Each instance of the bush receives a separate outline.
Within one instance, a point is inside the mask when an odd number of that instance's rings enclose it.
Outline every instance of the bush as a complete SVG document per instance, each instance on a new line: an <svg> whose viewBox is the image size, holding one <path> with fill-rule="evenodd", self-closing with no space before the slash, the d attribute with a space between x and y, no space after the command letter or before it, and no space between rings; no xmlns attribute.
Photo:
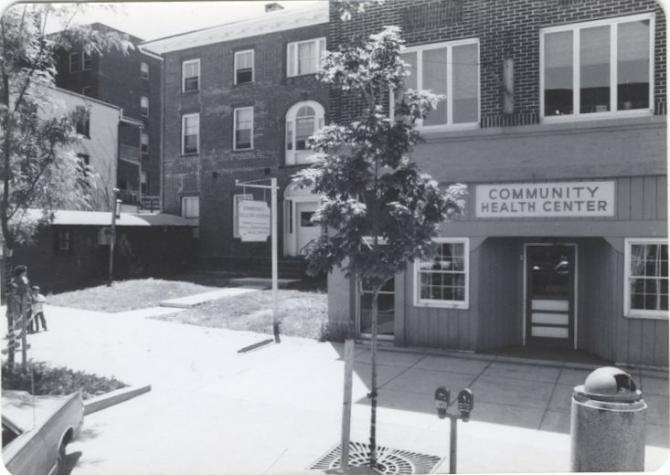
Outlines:
<svg viewBox="0 0 670 475"><path fill-rule="evenodd" d="M108 378L99 376L81 371L76 371L63 367L49 367L46 363L30 361L28 371L23 372L17 363L11 372L6 362L2 363L2 390L17 390L26 391L34 395L66 395L78 391L82 391L83 398L86 399L128 386L114 377Z"/></svg>
<svg viewBox="0 0 670 475"><path fill-rule="evenodd" d="M349 338L353 338L355 334L352 322L341 322L327 321L322 325L320 335L319 341L343 342Z"/></svg>

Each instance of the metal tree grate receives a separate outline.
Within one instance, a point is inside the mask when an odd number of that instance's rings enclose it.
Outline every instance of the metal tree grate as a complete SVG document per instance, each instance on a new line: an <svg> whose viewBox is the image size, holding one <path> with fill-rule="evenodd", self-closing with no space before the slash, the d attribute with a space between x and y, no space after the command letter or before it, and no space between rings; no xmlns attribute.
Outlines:
<svg viewBox="0 0 670 475"><path fill-rule="evenodd" d="M431 473L441 460L440 457L422 454L415 452L377 446L377 466L374 470L383 475L406 475ZM365 467L369 462L369 445L357 442L349 442L349 467ZM309 469L328 470L340 468L341 450L341 443L314 464Z"/></svg>

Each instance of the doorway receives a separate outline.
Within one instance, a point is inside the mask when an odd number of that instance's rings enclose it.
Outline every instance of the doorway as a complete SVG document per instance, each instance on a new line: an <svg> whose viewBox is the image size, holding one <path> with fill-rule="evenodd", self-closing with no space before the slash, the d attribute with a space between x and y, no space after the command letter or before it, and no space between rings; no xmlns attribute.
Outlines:
<svg viewBox="0 0 670 475"><path fill-rule="evenodd" d="M549 243L525 244L525 268L526 272L525 293L526 297L525 306L525 341L528 346L575 348L576 286L575 270L576 266L577 248L576 244Z"/></svg>

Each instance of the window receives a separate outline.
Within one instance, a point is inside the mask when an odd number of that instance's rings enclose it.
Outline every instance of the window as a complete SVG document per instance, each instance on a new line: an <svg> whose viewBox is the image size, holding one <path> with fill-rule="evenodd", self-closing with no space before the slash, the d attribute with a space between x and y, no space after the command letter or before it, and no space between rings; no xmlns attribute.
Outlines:
<svg viewBox="0 0 670 475"><path fill-rule="evenodd" d="M313 162L317 156L307 148L307 139L315 132L324 126L324 109L318 102L312 101L307 101L298 103L291 107L287 113L286 118L286 165L293 165Z"/></svg>
<svg viewBox="0 0 670 475"><path fill-rule="evenodd" d="M145 62L141 62L140 67L140 76L142 79L146 79L148 80L150 76L150 69L149 64Z"/></svg>
<svg viewBox="0 0 670 475"><path fill-rule="evenodd" d="M311 74L315 74L318 70L320 61L325 51L325 46L326 42L325 38L319 38L305 41L288 43L287 48L287 77Z"/></svg>
<svg viewBox="0 0 670 475"><path fill-rule="evenodd" d="M627 239L625 247L625 285L624 294L625 306L624 310L627 317L634 317L668 319L668 247L667 240L661 239Z"/></svg>
<svg viewBox="0 0 670 475"><path fill-rule="evenodd" d="M69 55L69 69L70 73L77 72L80 70L81 66L81 57L79 52L70 52Z"/></svg>
<svg viewBox="0 0 670 475"><path fill-rule="evenodd" d="M249 83L254 81L254 50L247 50L245 51L240 51L235 53L234 58L234 66L235 74L234 83L237 84Z"/></svg>
<svg viewBox="0 0 670 475"><path fill-rule="evenodd" d="M146 132L141 132L140 137L140 145L141 153L144 154L148 154L149 150L149 136Z"/></svg>
<svg viewBox="0 0 670 475"><path fill-rule="evenodd" d="M76 116L76 121L75 125L77 133L86 137L90 139L90 111L86 107L82 106L77 106L75 114Z"/></svg>
<svg viewBox="0 0 670 475"><path fill-rule="evenodd" d="M242 108L234 109L234 123L233 150L244 150L253 149L253 107L246 107Z"/></svg>
<svg viewBox="0 0 670 475"><path fill-rule="evenodd" d="M425 129L439 129L450 126L477 126L479 121L479 44L477 38L459 41L406 48L402 54L402 59L409 64L411 73L405 84L408 89L421 90L429 90L436 94L443 95L447 97L438 103L436 108L418 125Z"/></svg>
<svg viewBox="0 0 670 475"><path fill-rule="evenodd" d="M149 99L145 96L141 96L140 101L140 112L142 117L148 117L149 115Z"/></svg>
<svg viewBox="0 0 670 475"><path fill-rule="evenodd" d="M187 218L199 218L199 196L184 196L181 200L181 205L182 217Z"/></svg>
<svg viewBox="0 0 670 475"><path fill-rule="evenodd" d="M238 219L239 203L242 200L252 200L254 195L248 194L234 194L233 197L233 238L240 238L239 231L239 223Z"/></svg>
<svg viewBox="0 0 670 475"><path fill-rule="evenodd" d="M84 51L82 51L82 69L83 71L87 71L92 69L92 56Z"/></svg>
<svg viewBox="0 0 670 475"><path fill-rule="evenodd" d="M195 59L182 62L182 92L195 92L199 90L200 66L200 59Z"/></svg>
<svg viewBox="0 0 670 475"><path fill-rule="evenodd" d="M611 19L544 29L541 34L541 105L543 117L551 119L559 116L592 117L596 114L609 116L613 114L632 115L650 113L653 103L653 15L646 14L636 16Z"/></svg>
<svg viewBox="0 0 670 475"><path fill-rule="evenodd" d="M140 174L141 193L144 194L148 193L147 192L148 186L148 179L147 172L145 171L141 171Z"/></svg>
<svg viewBox="0 0 670 475"><path fill-rule="evenodd" d="M71 232L66 229L57 229L56 234L56 251L59 253L68 253L72 251L72 239Z"/></svg>
<svg viewBox="0 0 670 475"><path fill-rule="evenodd" d="M415 262L414 269L415 288L414 293L414 306L427 306L461 308L468 308L469 260L469 239L441 238L435 240L436 251L432 261Z"/></svg>
<svg viewBox="0 0 670 475"><path fill-rule="evenodd" d="M182 115L182 153L183 155L199 153L199 113Z"/></svg>

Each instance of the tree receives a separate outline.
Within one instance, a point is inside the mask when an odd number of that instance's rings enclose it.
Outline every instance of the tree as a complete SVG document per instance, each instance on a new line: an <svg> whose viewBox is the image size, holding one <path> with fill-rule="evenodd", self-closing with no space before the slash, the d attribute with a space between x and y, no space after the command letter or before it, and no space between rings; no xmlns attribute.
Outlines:
<svg viewBox="0 0 670 475"><path fill-rule="evenodd" d="M93 170L84 170L73 148L81 138L76 132L76 123L84 118L85 111L54 111L54 104L49 92L55 84L55 65L59 49L67 50L76 45L85 45L84 50L87 54L102 54L109 49L117 49L125 53L133 46L125 37L112 32L97 31L86 25L75 25L71 22L82 7L66 8L44 4L40 5L18 5L7 9L0 20L0 226L6 277L11 266L11 256L16 246L29 242L39 226L50 219L53 209L64 208L87 209L95 182ZM48 19L58 20L66 26L60 33L46 35ZM29 210L41 209L42 213L37 216ZM12 332L13 324L8 314L8 323ZM13 363L13 352L9 358Z"/></svg>
<svg viewBox="0 0 670 475"><path fill-rule="evenodd" d="M386 27L381 33L371 35L365 44L340 47L340 51L327 53L322 65L321 80L364 104L360 119L347 124L331 124L316 132L310 139L310 146L321 158L315 165L298 173L297 180L321 196L321 202L313 220L323 226L324 232L307 256L311 273L329 271L339 265L348 277L363 280L372 290L371 355L371 383L370 468L376 469L376 427L377 381L376 358L378 323L378 295L381 288L412 261L428 259L433 253L432 239L437 233L439 224L452 214L462 211L465 185L453 185L443 189L429 176L420 172L410 156L419 137L416 124L435 108L440 97L427 91L406 90L404 82L409 73L409 65L400 58L401 41L398 27ZM390 92L396 98L388 108Z"/></svg>

